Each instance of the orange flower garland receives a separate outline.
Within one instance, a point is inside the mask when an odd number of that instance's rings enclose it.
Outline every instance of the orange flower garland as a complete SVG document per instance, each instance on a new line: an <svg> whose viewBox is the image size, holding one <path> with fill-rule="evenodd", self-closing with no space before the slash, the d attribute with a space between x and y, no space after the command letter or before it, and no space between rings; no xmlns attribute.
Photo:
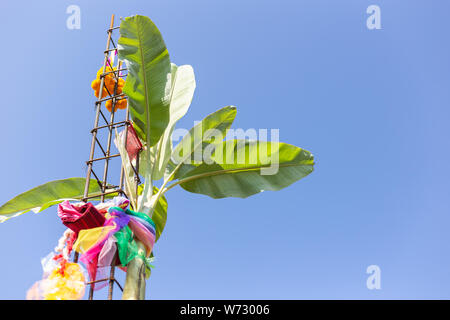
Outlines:
<svg viewBox="0 0 450 320"><path fill-rule="evenodd" d="M118 70L107 65L105 73L107 73L104 77L104 87L102 91L102 95L101 98L105 98L109 92L112 96L116 87L116 95L122 94L125 82L122 78L118 78L117 87L116 86L116 81L114 77L114 73L109 73L110 72ZM100 93L101 76L103 72L103 66L98 70L96 79L92 80L91 86L94 91L95 96L98 98ZM115 110L120 109L126 109L127 105L127 101L124 97L120 97L116 99ZM112 112L112 99L106 101L105 105L108 111Z"/></svg>

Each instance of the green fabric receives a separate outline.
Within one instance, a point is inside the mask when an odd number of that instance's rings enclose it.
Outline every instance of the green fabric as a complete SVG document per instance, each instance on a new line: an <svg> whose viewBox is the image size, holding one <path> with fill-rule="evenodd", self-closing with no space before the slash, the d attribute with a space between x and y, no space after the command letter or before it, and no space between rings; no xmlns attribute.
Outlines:
<svg viewBox="0 0 450 320"><path fill-rule="evenodd" d="M127 266L129 262L135 258L140 258L144 260L146 267L148 271L155 266L150 264L151 258L147 258L143 253L139 253L139 249L137 244L133 236L131 229L127 225L125 227L116 232L114 235L115 239L116 237L118 253L120 261L123 267ZM148 276L151 273L147 272Z"/></svg>
<svg viewBox="0 0 450 320"><path fill-rule="evenodd" d="M149 223L156 229L156 226L152 219L146 214L144 213L138 212L128 209L126 211L127 214L138 217L148 222Z"/></svg>
<svg viewBox="0 0 450 320"><path fill-rule="evenodd" d="M117 241L117 245L119 257L121 263L123 267L124 267L133 259L138 255L138 247L136 242L133 237L133 234L131 230L127 225L125 227L116 232L114 235Z"/></svg>

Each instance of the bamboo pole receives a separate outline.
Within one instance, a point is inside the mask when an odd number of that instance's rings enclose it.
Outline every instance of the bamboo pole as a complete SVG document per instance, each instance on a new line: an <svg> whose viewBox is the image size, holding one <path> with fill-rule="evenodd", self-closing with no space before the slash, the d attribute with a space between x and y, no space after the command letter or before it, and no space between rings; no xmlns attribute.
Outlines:
<svg viewBox="0 0 450 320"><path fill-rule="evenodd" d="M145 256L146 249L144 245L140 241L136 241L139 249L139 256L130 261L127 267L127 270L125 283L122 298L122 300L145 300L145 261L140 257Z"/></svg>

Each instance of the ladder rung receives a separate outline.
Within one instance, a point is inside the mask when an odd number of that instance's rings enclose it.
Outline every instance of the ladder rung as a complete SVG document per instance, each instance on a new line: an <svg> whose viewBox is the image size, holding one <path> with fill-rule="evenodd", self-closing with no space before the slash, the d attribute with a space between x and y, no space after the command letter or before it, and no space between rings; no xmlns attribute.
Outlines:
<svg viewBox="0 0 450 320"><path fill-rule="evenodd" d="M100 104L105 101L110 100L114 99L112 98L116 98L121 97L126 95L122 93L122 94L117 95L108 97L106 98L101 99L95 102L95 104Z"/></svg>
<svg viewBox="0 0 450 320"><path fill-rule="evenodd" d="M117 49L116 48L112 48L112 49L105 50L104 53L107 53L112 51L116 51Z"/></svg>
<svg viewBox="0 0 450 320"><path fill-rule="evenodd" d="M99 158L97 158L90 160L86 161L86 164L92 163L94 162L108 159L120 156L120 152L119 154L114 154L112 155Z"/></svg>
<svg viewBox="0 0 450 320"><path fill-rule="evenodd" d="M96 130L97 130L109 127L120 127L121 125L130 124L130 121L119 121L121 122L117 122L106 125L101 126L93 128L91 131L91 133L95 131Z"/></svg>
<svg viewBox="0 0 450 320"><path fill-rule="evenodd" d="M120 28L120 26L118 26L111 28L107 29L107 32L115 30Z"/></svg>
<svg viewBox="0 0 450 320"><path fill-rule="evenodd" d="M100 76L100 78L104 77L109 74L113 73L117 73L123 71L127 71L127 68L123 68L119 69L103 73Z"/></svg>
<svg viewBox="0 0 450 320"><path fill-rule="evenodd" d="M94 198L98 198L105 195L116 193L124 193L123 190L118 188L110 191L98 193L94 194L95 195L88 196L82 199L83 202L86 202L86 200Z"/></svg>
<svg viewBox="0 0 450 320"><path fill-rule="evenodd" d="M86 282L87 286L88 284L92 284L106 281L114 281L118 286L123 293L123 289L122 287L118 281L117 279L113 278L105 278L103 279L102 279Z"/></svg>

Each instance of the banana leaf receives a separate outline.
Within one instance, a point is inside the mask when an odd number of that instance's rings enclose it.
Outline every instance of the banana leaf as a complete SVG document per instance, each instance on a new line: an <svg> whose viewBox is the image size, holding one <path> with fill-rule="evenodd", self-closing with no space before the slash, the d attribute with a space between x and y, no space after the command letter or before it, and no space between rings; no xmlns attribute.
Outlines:
<svg viewBox="0 0 450 320"><path fill-rule="evenodd" d="M155 155L155 162L153 165L152 180L160 180L164 175L165 169L172 153L172 142L171 138L176 122L184 116L188 110L191 103L196 86L194 72L190 65L177 66L172 64L171 80L170 107L170 121L159 143L154 148L151 153Z"/></svg>
<svg viewBox="0 0 450 320"><path fill-rule="evenodd" d="M138 15L125 18L120 25L120 37L118 41L118 50L119 58L125 61L128 69L127 79L123 91L128 97L130 115L134 123L133 125L139 137L144 141L146 158L150 159L151 147L158 143L169 122L169 112L171 81L171 65L169 55L161 34L155 25L148 17ZM138 205L138 212L149 213L151 209L146 201L152 194L152 164L149 160L142 164L145 168L145 183L142 200Z"/></svg>
<svg viewBox="0 0 450 320"><path fill-rule="evenodd" d="M53 181L46 183L20 194L7 202L0 207L0 222L3 222L9 219L23 214L30 211L37 213L42 211L65 200L71 200L78 201L83 198L86 179L77 177ZM89 187L89 195L94 195L101 192L101 189L96 180L91 180ZM113 193L106 196L111 197L115 196Z"/></svg>
<svg viewBox="0 0 450 320"><path fill-rule="evenodd" d="M276 142L236 140L223 141L221 146L217 146L207 163L196 165L187 164L188 169L180 168L180 172L184 172L173 186L179 184L184 189L190 192L207 195L213 198L235 197L244 198L267 190L274 191L282 189L313 172L314 158L311 153L303 149L289 144Z"/></svg>
<svg viewBox="0 0 450 320"><path fill-rule="evenodd" d="M209 145L220 144L225 136L227 129L229 129L235 119L236 113L236 107L232 106L229 106L222 108L206 117L188 132L174 149L170 160L168 163L165 176L165 180L169 181L173 179L181 176L195 167L190 164L202 161L201 160L202 150ZM196 155L200 151L200 156ZM216 134L221 136L217 138Z"/></svg>
<svg viewBox="0 0 450 320"><path fill-rule="evenodd" d="M119 58L125 61L128 69L128 74L123 91L128 97L128 102L130 113L135 129L142 140L146 142L148 147L155 145L158 141L166 128L169 121L169 98L171 66L168 52L160 32L152 21L147 17L136 15L124 19L120 26L120 37L118 41L118 52Z"/></svg>

